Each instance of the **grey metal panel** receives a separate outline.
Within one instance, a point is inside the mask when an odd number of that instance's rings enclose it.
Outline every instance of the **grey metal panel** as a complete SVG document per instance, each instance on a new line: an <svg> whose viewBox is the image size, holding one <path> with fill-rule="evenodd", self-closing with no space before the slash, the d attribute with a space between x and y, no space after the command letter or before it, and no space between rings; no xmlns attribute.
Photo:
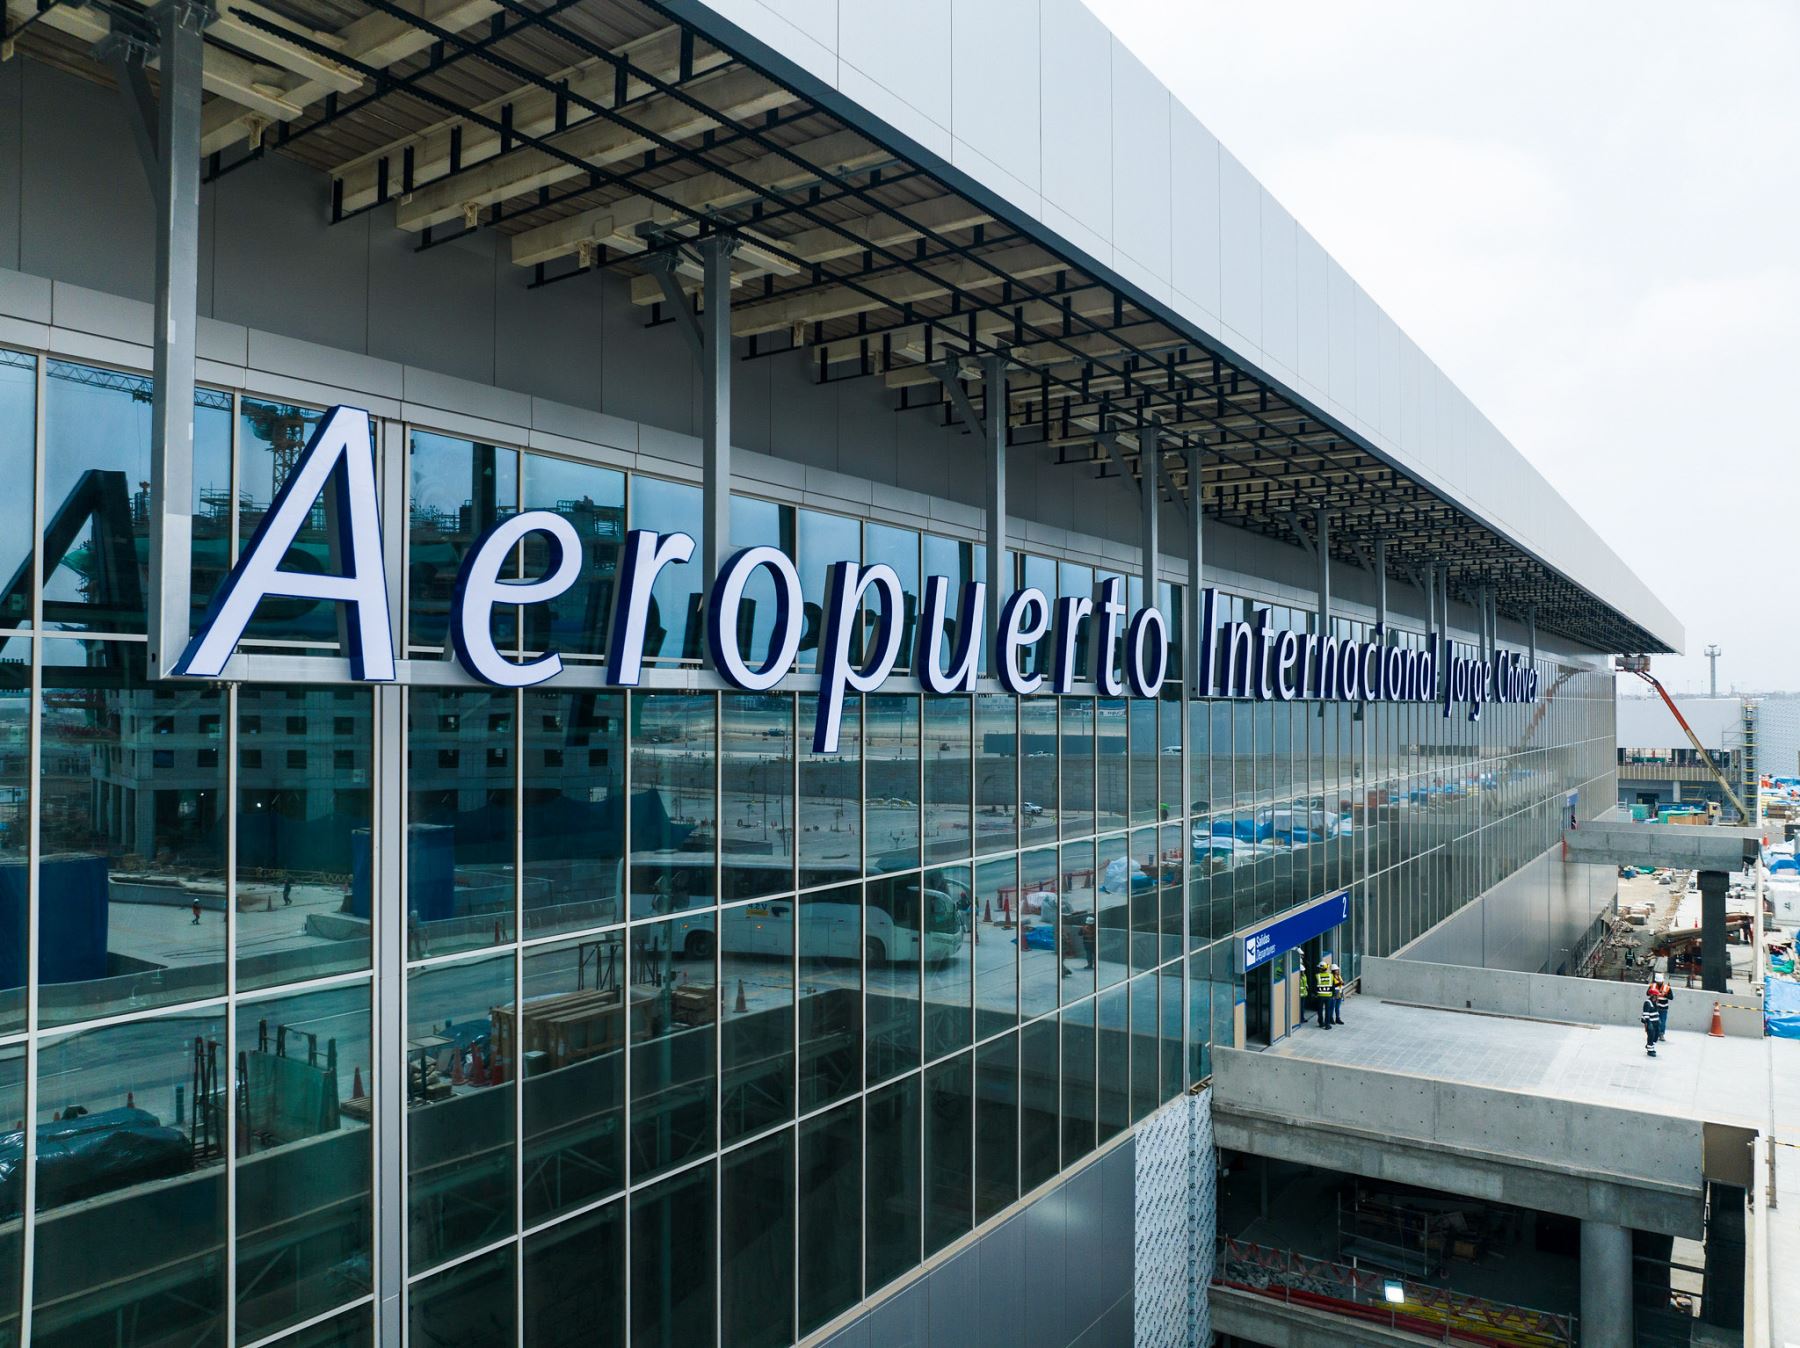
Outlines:
<svg viewBox="0 0 1800 1348"><path fill-rule="evenodd" d="M1379 417L1380 391L1380 309L1362 287L1356 286L1355 297L1356 391L1350 410L1357 423L1371 430L1376 427Z"/></svg>
<svg viewBox="0 0 1800 1348"><path fill-rule="evenodd" d="M1104 1192L1100 1228L1099 1262L1096 1266L1099 1284L1109 1296L1130 1296L1135 1283L1136 1171L1136 1144L1133 1138L1108 1154L1099 1164Z"/></svg>
<svg viewBox="0 0 1800 1348"><path fill-rule="evenodd" d="M1042 130L1040 146L1053 148L1042 154L1041 184L1046 206L1056 207L1110 245L1112 232L1112 174L1110 33L1079 0L1042 0L1040 21Z"/></svg>
<svg viewBox="0 0 1800 1348"><path fill-rule="evenodd" d="M1329 391L1331 399L1341 416L1348 416L1355 404L1357 385L1356 313L1358 288L1340 263L1327 255L1327 315L1330 377Z"/></svg>
<svg viewBox="0 0 1800 1348"><path fill-rule="evenodd" d="M1066 1279L1064 1257L1066 1238L1066 1206L1059 1188L1051 1191L1025 1208L1021 1216L1025 1229L1024 1265L1026 1269L1046 1271L1033 1279L1029 1293L1025 1298L1025 1339L1030 1345L1064 1343Z"/></svg>
<svg viewBox="0 0 1800 1348"><path fill-rule="evenodd" d="M493 231L452 241L420 253L410 235L378 226L370 234L367 292L368 353L484 383L494 380L494 275L497 249L506 241Z"/></svg>
<svg viewBox="0 0 1800 1348"><path fill-rule="evenodd" d="M951 122L952 62L950 0L914 0L904 8L902 24L893 22L895 15L885 7L858 3L838 6L838 51L841 79L847 90L859 75L888 94L910 113L901 120L930 123L947 147Z"/></svg>
<svg viewBox="0 0 1800 1348"><path fill-rule="evenodd" d="M20 61L0 62L0 268L20 270L20 241L24 104L23 71L27 63Z"/></svg>
<svg viewBox="0 0 1800 1348"><path fill-rule="evenodd" d="M1129 1296L1114 1303L1102 1317L1087 1329L1070 1348L1132 1348L1134 1341L1133 1302Z"/></svg>
<svg viewBox="0 0 1800 1348"><path fill-rule="evenodd" d="M1321 245L1303 228L1296 228L1297 352L1296 373L1317 399L1326 396L1331 385L1331 352L1328 292L1329 282L1328 257Z"/></svg>
<svg viewBox="0 0 1800 1348"><path fill-rule="evenodd" d="M19 269L141 301L152 299L154 268L153 208L146 177L116 94L36 62L24 62L21 76L26 100L20 174Z"/></svg>
<svg viewBox="0 0 1800 1348"><path fill-rule="evenodd" d="M605 348L601 309L604 291L597 277L585 277L554 286L530 289L531 272L508 265L498 269L495 279L495 385L510 389L528 389L536 395L580 407L599 409L602 404L602 376ZM741 375L752 381L756 376L740 366Z"/></svg>
<svg viewBox="0 0 1800 1348"><path fill-rule="evenodd" d="M826 1348L873 1348L870 1332L870 1318L866 1316L851 1323L825 1341Z"/></svg>
<svg viewBox="0 0 1800 1348"><path fill-rule="evenodd" d="M1171 204L1172 282L1179 296L1195 303L1208 315L1217 316L1220 306L1220 254L1218 182L1219 142L1179 100L1171 100L1171 167L1173 178Z"/></svg>
<svg viewBox="0 0 1800 1348"><path fill-rule="evenodd" d="M367 351L367 296L371 216L320 229L318 177L294 162L275 156L226 176L204 192L216 207L211 272L215 281L210 312L216 318L356 352ZM271 255L280 255L284 274L305 278L303 303L290 286L269 283Z"/></svg>
<svg viewBox="0 0 1800 1348"><path fill-rule="evenodd" d="M977 1245L980 1296L972 1309L981 1344L999 1348L1035 1348L1038 1341L1026 1339L1026 1218L1022 1215L1011 1219L983 1238Z"/></svg>
<svg viewBox="0 0 1800 1348"><path fill-rule="evenodd" d="M971 1313L981 1295L980 1260L977 1249L971 1246L933 1271L926 1283L929 1300L929 1331L932 1348L983 1348L985 1342Z"/></svg>
<svg viewBox="0 0 1800 1348"><path fill-rule="evenodd" d="M873 1308L867 1317L870 1348L927 1348L932 1343L929 1294L929 1279L915 1282Z"/></svg>
<svg viewBox="0 0 1800 1348"><path fill-rule="evenodd" d="M952 0L952 128L958 143L958 161L963 163L962 146L970 148L1031 192L1041 191L1039 21L1039 0ZM994 60L995 52L1007 52L1006 60Z"/></svg>
<svg viewBox="0 0 1800 1348"><path fill-rule="evenodd" d="M1112 114L1111 119L1113 173L1112 222L1114 242L1120 253L1144 266L1165 286L1172 278L1170 222L1171 186L1170 93L1116 37L1111 43Z"/></svg>
<svg viewBox="0 0 1800 1348"><path fill-rule="evenodd" d="M1223 146L1220 151L1221 321L1254 346L1261 346L1261 240L1260 207L1261 188L1243 164Z"/></svg>
<svg viewBox="0 0 1800 1348"><path fill-rule="evenodd" d="M1291 382L1298 363L1298 339L1297 335L1298 293L1296 228L1294 218L1264 189L1259 192L1262 293L1262 347L1267 360L1280 367Z"/></svg>
<svg viewBox="0 0 1800 1348"><path fill-rule="evenodd" d="M1103 1245L1104 1239L1105 1189L1101 1168L1092 1164L1070 1178L1060 1189L1065 1205L1065 1218L1062 1269L1064 1313L1062 1342L1071 1342L1103 1314L1107 1306L1128 1288L1109 1288L1098 1275L1105 1265Z"/></svg>
<svg viewBox="0 0 1800 1348"><path fill-rule="evenodd" d="M1382 434L1389 437L1397 437L1400 423L1400 331L1392 318L1383 310L1378 310L1379 356L1380 382L1378 426Z"/></svg>

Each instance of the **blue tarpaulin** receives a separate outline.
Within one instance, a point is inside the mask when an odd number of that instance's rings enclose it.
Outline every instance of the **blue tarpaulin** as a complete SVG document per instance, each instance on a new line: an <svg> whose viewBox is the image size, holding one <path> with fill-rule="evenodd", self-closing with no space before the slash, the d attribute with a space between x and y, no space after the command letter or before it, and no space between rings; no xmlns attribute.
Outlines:
<svg viewBox="0 0 1800 1348"><path fill-rule="evenodd" d="M1765 1020L1767 1033L1773 1037L1800 1039L1800 982L1771 976L1765 983Z"/></svg>

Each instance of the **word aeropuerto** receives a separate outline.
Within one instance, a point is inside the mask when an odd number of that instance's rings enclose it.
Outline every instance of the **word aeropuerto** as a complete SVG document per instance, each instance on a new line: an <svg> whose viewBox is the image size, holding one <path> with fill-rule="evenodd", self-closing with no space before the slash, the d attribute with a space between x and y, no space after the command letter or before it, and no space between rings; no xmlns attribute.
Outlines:
<svg viewBox="0 0 1800 1348"><path fill-rule="evenodd" d="M368 413L339 405L324 417L233 569L220 586L175 669L178 676L220 678L262 598L276 595L344 605L344 651L357 681L393 681L396 667ZM1440 633L1421 650L1387 644L1378 625L1374 640L1359 641L1272 628L1265 607L1250 620L1215 625L1217 591L1205 589L1198 686L1216 697L1290 701L1441 702L1446 717L1460 704L1475 721L1487 701L1526 702L1536 699L1539 675L1514 652L1490 660L1462 657ZM1081 681L1102 697L1156 698L1167 680L1170 658L1167 620L1155 606L1129 611L1122 578L1101 579L1091 596L1050 597L1033 586L1014 591L999 605L988 664L1001 688L1015 696L1073 693ZM554 601L578 581L584 549L573 523L549 510L527 510L492 525L472 543L459 568L449 620L451 649L468 674L491 686L522 689L560 675L564 663L554 650L521 660L500 652L491 635L494 608ZM795 670L805 618L802 583L788 554L763 544L729 556L707 593L704 619L710 665L726 683L748 692L770 691ZM902 653L906 596L892 566L845 560L829 564L821 620L814 753L837 752L846 697L879 691L892 676ZM976 690L989 596L985 582L968 580L955 595L951 578L935 574L924 581L912 679L929 695L971 694ZM639 686L655 581L666 567L691 564L696 541L686 533L628 530L620 552L603 676L615 688ZM773 581L774 601L768 646L754 660L740 648L741 614L750 581L761 570ZM322 495L334 575L284 570L280 566ZM536 533L547 542L544 574L519 581L501 577L523 540ZM1094 627L1092 670L1077 668L1082 625ZM1050 674L1036 673L1038 645L1051 638ZM871 616L860 654L856 646L859 613Z"/></svg>

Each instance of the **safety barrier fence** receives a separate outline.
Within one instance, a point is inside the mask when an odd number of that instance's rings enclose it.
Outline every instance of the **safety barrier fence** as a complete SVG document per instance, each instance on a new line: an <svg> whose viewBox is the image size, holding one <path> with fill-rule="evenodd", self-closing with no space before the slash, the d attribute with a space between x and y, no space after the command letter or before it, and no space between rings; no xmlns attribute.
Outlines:
<svg viewBox="0 0 1800 1348"><path fill-rule="evenodd" d="M1481 1345L1485 1348L1570 1348L1578 1342L1576 1318L1475 1297L1377 1271L1223 1237L1219 1241L1212 1283L1255 1294L1281 1303L1318 1310L1445 1342Z"/></svg>

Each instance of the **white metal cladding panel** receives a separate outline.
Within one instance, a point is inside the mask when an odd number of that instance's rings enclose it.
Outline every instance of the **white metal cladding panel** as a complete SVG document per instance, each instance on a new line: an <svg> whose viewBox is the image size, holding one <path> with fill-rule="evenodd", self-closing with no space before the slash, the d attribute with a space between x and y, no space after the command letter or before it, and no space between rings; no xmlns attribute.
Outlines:
<svg viewBox="0 0 1800 1348"><path fill-rule="evenodd" d="M1215 1252L1217 1163L1210 1110L1211 1091L1174 1100L1138 1127L1135 1134L1135 1280L1134 1313L1135 1343L1142 1348L1172 1348L1176 1345L1205 1345L1211 1342L1209 1290Z"/></svg>
<svg viewBox="0 0 1800 1348"><path fill-rule="evenodd" d="M1171 94L1121 42L1111 41L1113 204L1113 233L1118 253L1144 266L1158 285L1167 290L1172 278L1170 202L1172 191L1170 125Z"/></svg>
<svg viewBox="0 0 1800 1348"><path fill-rule="evenodd" d="M960 132L955 147L958 167L988 181L997 173L1012 178L1015 187L1005 193L1010 201L1038 195L1042 189L1041 134L1043 123L1037 0L957 0L952 6L952 104ZM991 53L1006 51L1008 60L993 61ZM971 164L966 157L970 152L980 157Z"/></svg>
<svg viewBox="0 0 1800 1348"><path fill-rule="evenodd" d="M1298 296L1296 224L1294 220L1265 189L1259 191L1261 246L1263 349L1272 371L1286 383L1293 384L1298 364L1297 306Z"/></svg>
<svg viewBox="0 0 1800 1348"><path fill-rule="evenodd" d="M1319 402L1330 396L1331 380L1330 358L1331 352L1328 294L1329 280L1328 258L1323 248L1304 228L1296 228L1296 243L1298 351L1298 372L1304 394Z"/></svg>
<svg viewBox="0 0 1800 1348"><path fill-rule="evenodd" d="M669 0L670 8L730 45L760 44L749 56L791 61L803 90L833 89L852 105L841 110L873 129L884 123L1057 237L1063 247L1167 305L1174 315L1281 382L1305 382L1285 324L1264 322L1266 302L1281 308L1285 272L1265 272L1259 184L1224 150L1218 161L1218 288L1214 299L1210 236L1182 215L1209 209L1206 182L1183 183L1183 164L1212 153L1204 130L1132 57L1117 53L1110 30L1077 0L1007 0L1009 43L996 51L989 21L952 13L1001 7L988 0L924 0L908 5L881 5L869 0ZM1354 313L1354 372L1340 363L1338 273L1328 281L1329 385L1300 388L1326 413L1431 486L1461 503L1669 642L1682 642L1680 623L1585 523L1574 516L1503 437L1488 438L1434 366L1422 373L1421 396L1438 414L1421 417L1417 433L1401 408L1398 331L1352 280L1343 310ZM958 100L956 73L965 68L1012 88L1010 67L1030 67L1035 43L1039 72L1037 177L1018 170L1030 156L1029 143L999 148L988 105L976 97ZM1143 101L1167 99L1172 127L1167 164L1117 161ZM1114 209L1123 191L1131 201L1168 200L1174 219L1166 248L1132 209ZM1176 180L1159 188L1121 182L1121 175L1168 176ZM1121 99L1114 64L1132 72L1133 89ZM1022 95L1008 113L1009 125L1030 100Z"/></svg>
<svg viewBox="0 0 1800 1348"><path fill-rule="evenodd" d="M1215 321L1220 311L1219 142L1184 105L1171 98L1172 240L1172 276L1180 307L1187 309L1194 307Z"/></svg>

